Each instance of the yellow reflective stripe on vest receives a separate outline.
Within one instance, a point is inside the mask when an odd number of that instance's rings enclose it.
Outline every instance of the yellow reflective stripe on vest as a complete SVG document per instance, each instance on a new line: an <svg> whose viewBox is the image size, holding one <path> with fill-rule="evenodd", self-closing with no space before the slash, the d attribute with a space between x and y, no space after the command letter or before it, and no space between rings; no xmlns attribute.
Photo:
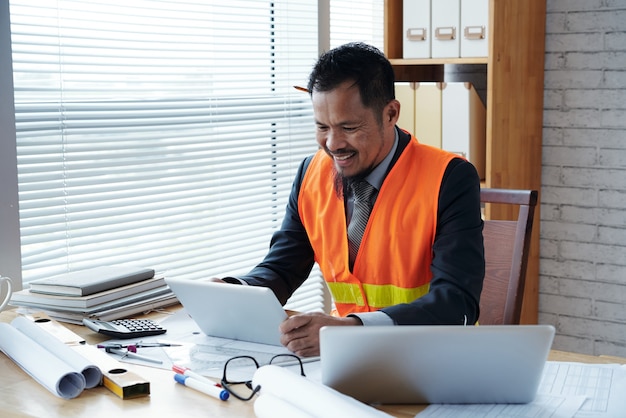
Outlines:
<svg viewBox="0 0 626 418"><path fill-rule="evenodd" d="M333 298L336 303L344 303L355 304L358 306L364 306L365 304L359 286L356 284L347 283L343 282L327 282L328 286Z"/></svg>
<svg viewBox="0 0 626 418"><path fill-rule="evenodd" d="M392 285L384 285L362 284L370 308L381 308L403 303L409 303L425 295L429 290L429 283L416 288L402 288ZM359 286L355 284L336 282L329 282L328 285L332 295L336 303L347 304L355 304L360 307L365 305Z"/></svg>

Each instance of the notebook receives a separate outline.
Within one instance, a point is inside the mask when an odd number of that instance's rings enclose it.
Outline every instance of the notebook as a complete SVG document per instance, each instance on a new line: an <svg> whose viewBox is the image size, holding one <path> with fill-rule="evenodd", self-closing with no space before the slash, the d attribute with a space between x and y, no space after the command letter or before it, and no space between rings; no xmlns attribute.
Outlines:
<svg viewBox="0 0 626 418"><path fill-rule="evenodd" d="M320 330L321 372L322 383L366 403L529 403L535 398L555 332L551 325L517 325L512 326L395 326L324 327Z"/></svg>
<svg viewBox="0 0 626 418"><path fill-rule="evenodd" d="M219 283L200 280L192 280L169 278L164 279L184 308L206 335L272 345L280 345L280 338L279 325L288 316L271 290L265 287Z"/></svg>

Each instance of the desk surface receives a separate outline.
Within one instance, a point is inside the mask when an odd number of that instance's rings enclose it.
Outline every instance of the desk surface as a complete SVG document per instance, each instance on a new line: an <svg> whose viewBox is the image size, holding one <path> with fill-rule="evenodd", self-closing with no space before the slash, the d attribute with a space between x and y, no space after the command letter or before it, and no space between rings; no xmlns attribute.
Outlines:
<svg viewBox="0 0 626 418"><path fill-rule="evenodd" d="M253 402L245 402L232 398L228 402L219 401L178 384L172 379L172 372L167 370L125 363L124 367L136 373L151 383L151 396L122 400L104 387L85 390L78 398L65 400L55 396L25 373L10 359L4 353L0 355L0 417L72 417L109 418L147 416L174 416L183 415L187 417L254 417ZM553 361L567 361L591 363L626 363L626 358L593 356L552 350L549 359ZM423 405L383 405L378 408L398 418L412 418L426 406ZM92 345L108 339L108 337L93 333L85 327L66 324L72 331L82 336ZM10 322L17 314L10 310L0 314L0 322ZM158 319L162 314L154 314L150 317Z"/></svg>

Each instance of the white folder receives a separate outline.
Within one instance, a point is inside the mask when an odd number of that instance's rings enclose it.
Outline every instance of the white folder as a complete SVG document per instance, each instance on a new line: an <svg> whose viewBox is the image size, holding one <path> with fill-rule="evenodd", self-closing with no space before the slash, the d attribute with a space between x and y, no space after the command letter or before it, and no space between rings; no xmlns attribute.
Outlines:
<svg viewBox="0 0 626 418"><path fill-rule="evenodd" d="M485 179L486 143L486 112L485 107L473 86L469 83L444 83L442 93L442 149L461 155L468 159L476 168L481 179Z"/></svg>

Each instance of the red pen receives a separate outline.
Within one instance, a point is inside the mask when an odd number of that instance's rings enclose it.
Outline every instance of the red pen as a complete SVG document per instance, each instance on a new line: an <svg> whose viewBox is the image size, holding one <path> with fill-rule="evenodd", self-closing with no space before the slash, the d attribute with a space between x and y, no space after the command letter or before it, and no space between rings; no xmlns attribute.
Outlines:
<svg viewBox="0 0 626 418"><path fill-rule="evenodd" d="M175 381L183 385L187 386L200 392L224 401L229 400L229 392L223 389L211 384L207 384L190 376L187 376L177 373L174 376Z"/></svg>

